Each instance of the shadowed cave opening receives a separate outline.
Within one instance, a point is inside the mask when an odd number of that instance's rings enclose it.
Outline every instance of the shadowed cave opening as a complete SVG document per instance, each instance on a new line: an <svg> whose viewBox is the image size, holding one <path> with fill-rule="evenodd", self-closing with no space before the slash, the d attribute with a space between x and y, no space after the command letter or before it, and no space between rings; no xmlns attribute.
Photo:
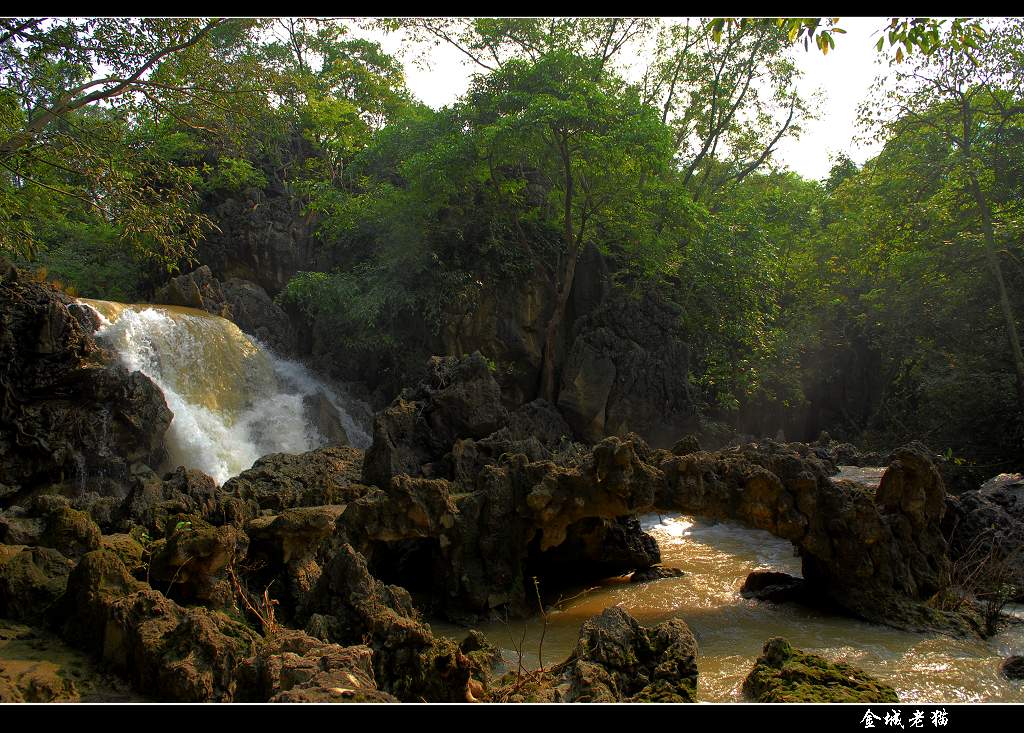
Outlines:
<svg viewBox="0 0 1024 733"><path fill-rule="evenodd" d="M409 592L418 607L429 608L433 597L436 593L435 581L440 550L439 541L435 538L416 538L392 541L376 541L371 544L371 549L367 556L369 572L379 580L385 583L402 587Z"/></svg>

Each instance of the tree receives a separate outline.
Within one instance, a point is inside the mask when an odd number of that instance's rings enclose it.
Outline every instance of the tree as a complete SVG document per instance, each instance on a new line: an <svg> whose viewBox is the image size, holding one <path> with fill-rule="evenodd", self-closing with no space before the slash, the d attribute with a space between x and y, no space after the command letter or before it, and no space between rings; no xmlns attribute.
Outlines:
<svg viewBox="0 0 1024 733"><path fill-rule="evenodd" d="M488 76L478 78L459 108L479 145L479 156L486 161L491 182L499 188L508 188L512 172L533 171L540 179L550 201L549 215L562 229L560 261L552 268L556 294L546 332L539 394L554 403L556 394L557 345L580 254L586 242L598 227L612 228L642 222L650 212L648 193L668 170L671 154L671 136L652 108L643 104L637 92L602 70L602 61L578 57L566 52L550 52L534 62L510 61ZM631 244L634 256L640 261L656 259L663 253L665 240L634 226L637 237Z"/></svg>
<svg viewBox="0 0 1024 733"><path fill-rule="evenodd" d="M158 119L171 119L186 128L216 135L237 129L254 97L264 89L258 68L245 63L256 22L236 19L10 18L0 21L0 165L5 174L0 186L3 248L20 253L31 252L38 243L37 230L52 209L72 202L111 222L118 222L126 238L169 263L191 250L208 221L194 211L193 173L154 153L152 135Z"/></svg>
<svg viewBox="0 0 1024 733"><path fill-rule="evenodd" d="M657 20L650 18L550 18L407 18L385 21L382 26L392 30L403 29L408 31L413 41L420 43L446 43L456 48L475 65L486 71L495 71L511 59L537 61L544 55L558 51L593 60L595 71L612 70L617 56L631 44L642 40L658 26Z"/></svg>
<svg viewBox="0 0 1024 733"><path fill-rule="evenodd" d="M810 116L808 105L794 87L800 72L787 56L790 44L786 32L773 24L735 23L720 32L711 29L709 19L595 18L417 18L383 23L385 29L404 30L416 45L447 43L461 52L475 67L491 73L513 60L537 61L546 54L565 53L590 61L594 75L607 71L620 74L626 69L640 67L643 102L659 109L663 123L673 126L676 151L684 167L686 184L696 199L707 200L720 190L769 165L780 141L800 133L800 120Z"/></svg>
<svg viewBox="0 0 1024 733"><path fill-rule="evenodd" d="M796 92L795 83L800 74L787 55L789 44L786 33L772 24L731 24L720 33L711 29L704 19L688 19L661 28L651 62L642 79L645 101L660 109L662 120L673 128L676 150L683 172L683 180L696 200L708 200L727 185L734 185L767 165L781 140L800 133L799 121L810 116L806 101Z"/></svg>
<svg viewBox="0 0 1024 733"><path fill-rule="evenodd" d="M989 43L971 53L954 47L939 48L930 55L919 58L908 71L897 73L895 93L888 95L876 105L864 107L864 116L890 135L899 136L912 128L930 130L948 145L949 155L940 171L946 185L972 202L982 236L985 256L998 300L1016 374L1019 406L1024 413L1024 361L1018 328L998 254L999 250L992 200L989 193L999 151L1008 130L1019 127L1024 119L1024 53L1024 21L1012 20L1003 23L992 32ZM895 119L885 122L886 112Z"/></svg>

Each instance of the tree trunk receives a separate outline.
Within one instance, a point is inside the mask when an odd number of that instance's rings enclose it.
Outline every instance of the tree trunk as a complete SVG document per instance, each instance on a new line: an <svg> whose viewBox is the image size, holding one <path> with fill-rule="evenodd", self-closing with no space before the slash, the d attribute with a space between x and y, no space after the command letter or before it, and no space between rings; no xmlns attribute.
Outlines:
<svg viewBox="0 0 1024 733"><path fill-rule="evenodd" d="M578 235L574 231L572 212L572 200L574 193L574 184L567 142L563 136L559 146L565 177L564 218L564 235L567 252L564 268L558 279L554 307L546 328L541 374L540 396L555 405L557 397L557 386L555 380L555 372L557 357L557 339L559 329L564 319L567 303L572 288L579 251Z"/></svg>
<svg viewBox="0 0 1024 733"><path fill-rule="evenodd" d="M1018 400L1019 407L1024 413L1024 355L1022 351L1018 331L999 262L990 211L985 197L976 177L972 174L970 178L972 191L982 219L986 259L997 284L1000 303L1016 372Z"/></svg>
<svg viewBox="0 0 1024 733"><path fill-rule="evenodd" d="M563 272L560 279L553 311L547 325L546 329L541 376L541 396L545 399L554 404L557 398L557 392L555 378L555 370L557 358L557 351L558 333L564 318L569 296L572 288L578 256L578 248L571 245Z"/></svg>

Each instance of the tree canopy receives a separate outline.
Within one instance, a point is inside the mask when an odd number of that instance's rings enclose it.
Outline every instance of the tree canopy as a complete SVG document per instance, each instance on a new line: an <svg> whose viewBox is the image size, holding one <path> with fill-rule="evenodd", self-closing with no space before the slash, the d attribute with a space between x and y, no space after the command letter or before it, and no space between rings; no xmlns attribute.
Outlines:
<svg viewBox="0 0 1024 733"><path fill-rule="evenodd" d="M823 181L808 180L782 167L777 152L825 108L800 91L799 45L828 53L842 34L842 18L412 18L363 21L299 18L254 19L7 18L0 25L0 248L25 260L34 253L51 274L91 294L143 298L173 270L209 258L212 247L231 248L235 230L216 241L219 229L247 218L270 230L309 233L286 254L302 264L275 296L306 322L328 359L401 380L421 354L496 294L546 292L537 338L544 343L541 375L525 392L556 401L573 322L577 269L584 256L598 257L614 304L659 308L658 338L687 346L678 366L699 419L756 431L808 434L820 429L881 445L919 437L951 451L1003 457L1024 446L1024 364L1020 344L1024 259L1020 203L1024 176L1024 24L1019 20L880 18L877 49L895 63L860 110L863 125L881 147L863 166L842 155ZM379 41L399 32L413 50L452 46L475 72L467 91L450 105L431 110L408 89L403 66Z"/></svg>

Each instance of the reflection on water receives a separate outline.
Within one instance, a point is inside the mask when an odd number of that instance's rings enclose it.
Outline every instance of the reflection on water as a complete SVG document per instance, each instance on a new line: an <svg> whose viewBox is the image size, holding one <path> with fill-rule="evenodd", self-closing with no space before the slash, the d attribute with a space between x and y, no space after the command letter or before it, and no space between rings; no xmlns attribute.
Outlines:
<svg viewBox="0 0 1024 733"><path fill-rule="evenodd" d="M904 632L798 607L747 600L738 594L746 575L754 569L770 569L800 575L800 562L791 544L766 533L730 523L711 524L680 515L650 515L640 518L645 529L659 541L664 566L683 568L687 576L634 585L624 578L607 581L595 589L576 589L582 593L551 612L543 646L545 665L562 660L572 651L581 622L610 606L619 605L647 626L675 616L686 620L700 645L698 697L708 701L740 701L740 688L767 638L783 635L797 647L833 660L851 662L895 688L903 702L1024 701L1024 685L1004 679L998 670L1005 656L1024 653L1024 625L1017 626L987 641L957 640L942 636ZM513 664L525 622L490 622L478 626ZM536 619L525 623L524 664L538 667L538 647L543 625ZM450 624L431 622L435 632L459 637L465 630Z"/></svg>

